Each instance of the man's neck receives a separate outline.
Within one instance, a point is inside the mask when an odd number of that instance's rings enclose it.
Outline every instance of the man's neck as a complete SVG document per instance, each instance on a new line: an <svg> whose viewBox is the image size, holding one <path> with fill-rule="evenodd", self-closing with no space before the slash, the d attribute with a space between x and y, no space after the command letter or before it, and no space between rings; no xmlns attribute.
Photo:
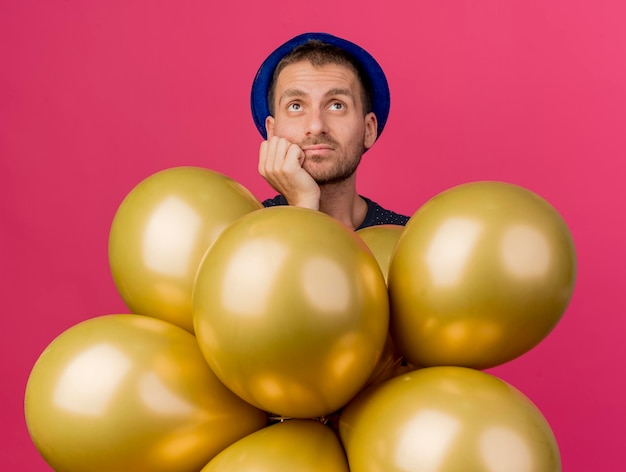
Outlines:
<svg viewBox="0 0 626 472"><path fill-rule="evenodd" d="M334 184L329 184L321 186L320 205L319 210L340 221L355 230L364 220L367 212L367 204L357 193L354 179L350 179L346 181Z"/></svg>

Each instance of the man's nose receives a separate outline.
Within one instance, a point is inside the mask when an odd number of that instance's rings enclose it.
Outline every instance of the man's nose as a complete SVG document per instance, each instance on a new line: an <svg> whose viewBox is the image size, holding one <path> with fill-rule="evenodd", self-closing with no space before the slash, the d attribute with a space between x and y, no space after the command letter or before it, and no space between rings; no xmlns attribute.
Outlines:
<svg viewBox="0 0 626 472"><path fill-rule="evenodd" d="M327 125L323 111L319 109L315 108L310 111L307 115L306 126L306 131L305 129L307 135L318 135L327 132Z"/></svg>

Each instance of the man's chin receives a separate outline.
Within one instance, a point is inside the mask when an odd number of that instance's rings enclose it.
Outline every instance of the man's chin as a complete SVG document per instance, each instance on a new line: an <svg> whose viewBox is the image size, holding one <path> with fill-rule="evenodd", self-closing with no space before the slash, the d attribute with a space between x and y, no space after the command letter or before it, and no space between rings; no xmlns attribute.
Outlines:
<svg viewBox="0 0 626 472"><path fill-rule="evenodd" d="M326 185L340 183L352 177L356 170L356 166L352 167L341 167L329 162L305 162L303 167L312 177L318 185Z"/></svg>
<svg viewBox="0 0 626 472"><path fill-rule="evenodd" d="M341 183L349 179L355 173L347 173L345 174L321 175L317 176L313 176L313 178L318 185L318 186L331 185Z"/></svg>

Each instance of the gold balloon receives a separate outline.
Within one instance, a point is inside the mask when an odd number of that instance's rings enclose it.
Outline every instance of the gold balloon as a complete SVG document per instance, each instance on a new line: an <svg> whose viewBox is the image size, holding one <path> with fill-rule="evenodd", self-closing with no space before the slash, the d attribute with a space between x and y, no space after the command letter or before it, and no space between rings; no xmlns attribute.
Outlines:
<svg viewBox="0 0 626 472"><path fill-rule="evenodd" d="M574 288L576 265L575 247L569 229L557 211L541 197L519 186L498 182L474 182L449 189L430 200L412 216L399 239L390 265L388 282L391 306L390 330L399 350L411 363L424 366L453 365L481 369L499 365L522 355L543 340L559 321L569 302Z"/></svg>
<svg viewBox="0 0 626 472"><path fill-rule="evenodd" d="M252 211L262 208L261 204L248 190L232 179L211 170L195 167L175 167L158 172L141 181L125 198L114 216L109 237L109 258L110 268L118 291L131 312L154 317L173 323L191 332L193 328L192 313L192 292L195 275L202 257L212 243L227 226L238 218Z"/></svg>
<svg viewBox="0 0 626 472"><path fill-rule="evenodd" d="M54 339L37 360L30 374L25 394L25 413L28 429L35 446L55 471L108 472L174 472L197 471L219 452L242 437L266 426L268 415L239 399L221 383L206 364L193 335L170 323L145 316L120 314L97 317L73 326Z"/></svg>
<svg viewBox="0 0 626 472"><path fill-rule="evenodd" d="M243 438L227 448L210 461L201 472L337 472L349 472L346 456L336 435L330 428L317 421L300 419L295 419L274 424Z"/></svg>
<svg viewBox="0 0 626 472"><path fill-rule="evenodd" d="M383 276L374 257L359 237L346 226L321 212L295 207L272 207L246 215L226 229L207 253L199 269L194 290L194 325L202 352L217 376L240 397L263 410L287 417L310 418L326 415L342 407L361 389L374 369L383 349L388 331L388 296Z"/></svg>
<svg viewBox="0 0 626 472"><path fill-rule="evenodd" d="M403 360L396 347L390 334L388 334L384 349L374 370L371 374L364 388L371 386L389 379L397 375L398 369L403 364Z"/></svg>
<svg viewBox="0 0 626 472"><path fill-rule="evenodd" d="M364 241L375 257L387 283L388 273L392 255L398 240L404 229L403 226L387 224L368 227L357 231L357 235ZM402 357L395 345L391 336L389 335L382 355L375 369L367 383L366 387L376 384L395 376L398 371L402 366Z"/></svg>
<svg viewBox="0 0 626 472"><path fill-rule="evenodd" d="M363 392L343 410L339 424L340 436L348 458L350 470L354 472L391 472L428 471L447 472L470 471L493 472L561 472L561 461L557 443L549 424L534 404L517 389L492 375L468 368L451 366L425 368L402 375Z"/></svg>
<svg viewBox="0 0 626 472"><path fill-rule="evenodd" d="M382 271L386 282L388 275L389 267L392 257L392 255L398 240L404 229L403 226L387 224L388 225L377 225L364 228L357 231L357 233L370 249L374 255Z"/></svg>

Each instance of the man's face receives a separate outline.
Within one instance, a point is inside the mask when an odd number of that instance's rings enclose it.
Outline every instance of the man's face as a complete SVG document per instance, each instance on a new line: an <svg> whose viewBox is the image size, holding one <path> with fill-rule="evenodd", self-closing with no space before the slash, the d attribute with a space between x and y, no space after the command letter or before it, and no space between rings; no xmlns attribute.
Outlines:
<svg viewBox="0 0 626 472"><path fill-rule="evenodd" d="M280 72L275 85L274 117L267 117L266 124L268 137L279 136L299 145L305 153L303 168L320 184L339 182L351 177L357 168L364 150L372 145L376 139L377 123L375 115L371 113L364 115L360 83L355 72L347 66L332 64L317 67L305 60L287 66Z"/></svg>

